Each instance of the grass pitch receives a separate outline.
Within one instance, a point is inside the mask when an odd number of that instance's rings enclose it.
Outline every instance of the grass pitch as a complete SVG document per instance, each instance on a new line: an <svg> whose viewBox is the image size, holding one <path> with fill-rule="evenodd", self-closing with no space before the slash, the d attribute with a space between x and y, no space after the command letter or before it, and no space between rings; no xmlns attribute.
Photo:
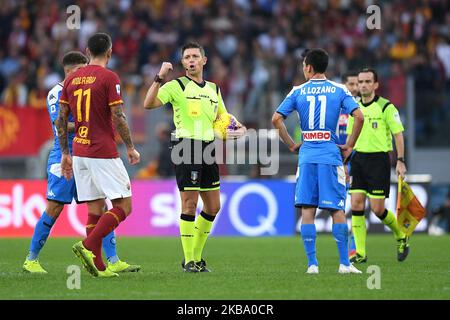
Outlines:
<svg viewBox="0 0 450 320"><path fill-rule="evenodd" d="M45 275L31 275L22 272L22 264L28 251L29 239L0 239L0 299L181 299L185 300L210 299L261 299L265 300L334 299L450 299L450 236L434 237L423 235L412 235L410 256L405 262L397 263L395 243L392 235L369 235L367 241L368 263L358 266L363 274L339 275L337 271L339 263L336 244L330 235L318 235L317 247L320 275L305 275L306 259L300 237L268 238L249 238L211 237L206 245L205 257L213 273L183 274L180 264L182 258L180 238L118 238L118 253L122 260L142 265L141 273L121 274L119 278L103 279L93 278L81 267L81 289L67 289L68 276L67 269L70 265L82 265L72 252L70 247L78 240L71 238L50 238L40 256L40 262L49 273ZM381 271L381 289L368 289L367 283L370 276L366 271L369 265L378 265Z"/></svg>

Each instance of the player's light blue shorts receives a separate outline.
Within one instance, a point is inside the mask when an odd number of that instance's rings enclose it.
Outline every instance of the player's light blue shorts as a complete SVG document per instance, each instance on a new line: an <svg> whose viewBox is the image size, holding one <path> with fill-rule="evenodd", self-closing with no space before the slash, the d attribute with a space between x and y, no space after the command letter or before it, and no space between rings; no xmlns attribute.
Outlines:
<svg viewBox="0 0 450 320"><path fill-rule="evenodd" d="M345 210L346 190L345 172L343 166L320 164L306 163L300 165L298 169L295 196L295 207L307 206L318 207L322 209L341 210Z"/></svg>
<svg viewBox="0 0 450 320"><path fill-rule="evenodd" d="M67 180L62 176L60 163L54 163L52 164L48 164L47 169L48 180L47 187L47 199L55 201L66 204L70 204L74 198L78 203L77 198L76 186L74 178Z"/></svg>

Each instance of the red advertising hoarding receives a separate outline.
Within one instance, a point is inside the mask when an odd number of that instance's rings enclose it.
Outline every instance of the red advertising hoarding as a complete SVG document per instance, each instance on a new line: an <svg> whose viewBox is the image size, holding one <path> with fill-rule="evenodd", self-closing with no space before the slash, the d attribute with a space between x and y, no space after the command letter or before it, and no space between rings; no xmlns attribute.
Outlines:
<svg viewBox="0 0 450 320"><path fill-rule="evenodd" d="M52 131L48 113L46 109L35 109L26 107L22 108L8 108L0 106L0 157L17 157L37 155L41 147L46 141L52 137Z"/></svg>

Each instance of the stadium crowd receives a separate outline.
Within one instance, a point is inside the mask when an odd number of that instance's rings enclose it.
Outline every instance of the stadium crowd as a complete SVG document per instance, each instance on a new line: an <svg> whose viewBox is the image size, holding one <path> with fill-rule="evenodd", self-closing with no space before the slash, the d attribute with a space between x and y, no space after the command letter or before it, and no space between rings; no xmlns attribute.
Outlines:
<svg viewBox="0 0 450 320"><path fill-rule="evenodd" d="M206 78L219 84L228 109L249 127L270 128L270 116L293 85L304 81L299 63L301 54L305 48L322 47L327 50L332 58L328 73L329 78L338 80L345 71L366 66L373 66L379 73L381 88L378 93L390 99L405 117L407 77L412 76L415 80L416 122L416 145L449 145L450 130L443 124L450 119L450 11L446 0L375 1L353 0L175 0L121 0L115 1L91 0L77 1L81 14L79 29L69 30L66 23L71 14L65 11L74 1L27 0L3 0L0 9L0 95L0 107L14 106L36 108L46 108L45 98L48 90L62 78L61 57L69 50L84 50L88 36L98 31L107 31L113 37L113 58L109 66L120 75L129 121L136 141L144 147L144 158L157 158L158 142L154 128L158 122L169 122L171 114L169 108L159 113L144 113L142 103L145 93L159 69L162 61L180 61L180 46L187 40L196 40L205 47L209 59L206 69ZM368 30L366 8L373 2L381 7L381 29ZM181 64L177 64L172 77L182 74Z"/></svg>

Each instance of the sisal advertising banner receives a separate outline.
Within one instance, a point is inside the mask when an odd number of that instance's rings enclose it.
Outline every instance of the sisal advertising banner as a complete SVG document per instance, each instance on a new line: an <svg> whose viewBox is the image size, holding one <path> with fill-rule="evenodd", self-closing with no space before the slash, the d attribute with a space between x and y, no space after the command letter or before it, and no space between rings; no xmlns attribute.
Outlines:
<svg viewBox="0 0 450 320"><path fill-rule="evenodd" d="M296 234L299 228L300 221L293 204L295 185L293 181L277 180L249 180L240 182L228 181L221 181L221 208L211 234L221 236L288 236ZM179 218L181 211L179 192L174 180L158 180L148 181L136 180L132 182L133 202L133 212L116 231L119 236L179 236ZM35 225L46 206L46 180L0 180L0 237L31 237ZM74 202L65 207L52 230L52 236L84 236L87 217L87 209L85 204L78 205ZM317 231L330 233L332 221L328 212L319 210L316 219ZM419 200L426 206L428 199L427 189L421 184L410 184ZM384 232L384 226L372 213L368 221L368 231ZM395 190L387 201L387 207L395 211ZM428 223L424 218L417 227L416 231L425 231ZM199 199L198 212L202 207L201 199ZM348 198L347 207L351 204Z"/></svg>

